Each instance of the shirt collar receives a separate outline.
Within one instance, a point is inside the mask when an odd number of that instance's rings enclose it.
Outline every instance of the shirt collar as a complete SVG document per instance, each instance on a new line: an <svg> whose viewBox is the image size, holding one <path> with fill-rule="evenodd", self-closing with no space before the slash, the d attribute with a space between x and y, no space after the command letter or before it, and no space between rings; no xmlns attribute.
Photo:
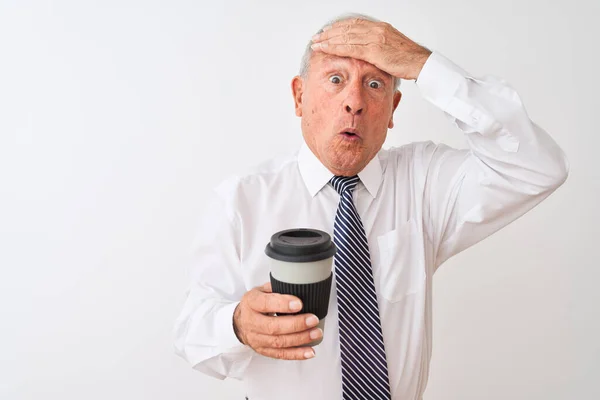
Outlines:
<svg viewBox="0 0 600 400"><path fill-rule="evenodd" d="M323 165L310 149L304 141L298 155L298 163L300 172L309 193L313 197L326 185L334 175ZM383 176L379 153L358 173L360 180L374 199L375 198L380 186Z"/></svg>

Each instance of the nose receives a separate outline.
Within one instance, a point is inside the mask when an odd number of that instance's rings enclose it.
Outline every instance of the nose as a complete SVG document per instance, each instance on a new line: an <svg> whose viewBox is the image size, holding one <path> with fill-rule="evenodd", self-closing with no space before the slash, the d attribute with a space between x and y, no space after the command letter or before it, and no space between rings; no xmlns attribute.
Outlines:
<svg viewBox="0 0 600 400"><path fill-rule="evenodd" d="M347 112L353 115L360 115L363 109L355 106L354 108L351 106L347 104L345 108Z"/></svg>
<svg viewBox="0 0 600 400"><path fill-rule="evenodd" d="M366 104L363 98L363 95L360 87L353 85L350 89L349 93L344 102L345 111L353 115L360 115L364 111Z"/></svg>

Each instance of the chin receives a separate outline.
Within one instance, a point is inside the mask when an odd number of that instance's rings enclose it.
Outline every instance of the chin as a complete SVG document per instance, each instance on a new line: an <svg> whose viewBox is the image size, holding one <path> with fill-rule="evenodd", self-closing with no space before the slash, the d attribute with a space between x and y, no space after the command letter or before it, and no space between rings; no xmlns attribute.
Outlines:
<svg viewBox="0 0 600 400"><path fill-rule="evenodd" d="M364 148L356 148L356 146L349 146L344 146L329 147L327 154L328 162L330 169L337 171L336 174L341 174L350 176L359 173L366 164L368 154Z"/></svg>

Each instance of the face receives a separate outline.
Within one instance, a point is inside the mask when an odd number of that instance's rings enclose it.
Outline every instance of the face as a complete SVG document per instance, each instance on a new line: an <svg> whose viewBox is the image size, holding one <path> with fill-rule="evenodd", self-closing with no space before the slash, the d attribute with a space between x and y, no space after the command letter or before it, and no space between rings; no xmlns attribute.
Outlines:
<svg viewBox="0 0 600 400"><path fill-rule="evenodd" d="M302 118L302 133L307 144L320 161L335 175L352 176L361 171L383 146L387 133L387 129L393 127L393 113L401 99L401 93L393 90L393 77L365 61L350 58L327 55L321 52L315 52L312 56L307 77L294 77L292 84L296 110L296 115Z"/></svg>

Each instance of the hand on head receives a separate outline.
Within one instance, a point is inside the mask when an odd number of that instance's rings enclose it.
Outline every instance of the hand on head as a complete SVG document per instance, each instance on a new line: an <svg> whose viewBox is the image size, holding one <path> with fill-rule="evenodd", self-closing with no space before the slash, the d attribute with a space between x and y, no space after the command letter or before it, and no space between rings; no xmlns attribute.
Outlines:
<svg viewBox="0 0 600 400"><path fill-rule="evenodd" d="M417 78L425 62L431 53L428 49L416 43L389 24L384 22L375 22L358 18L344 19L324 28L324 32L314 35L312 49L333 55L344 57L350 57L363 60L396 77L408 80L413 80Z"/></svg>

